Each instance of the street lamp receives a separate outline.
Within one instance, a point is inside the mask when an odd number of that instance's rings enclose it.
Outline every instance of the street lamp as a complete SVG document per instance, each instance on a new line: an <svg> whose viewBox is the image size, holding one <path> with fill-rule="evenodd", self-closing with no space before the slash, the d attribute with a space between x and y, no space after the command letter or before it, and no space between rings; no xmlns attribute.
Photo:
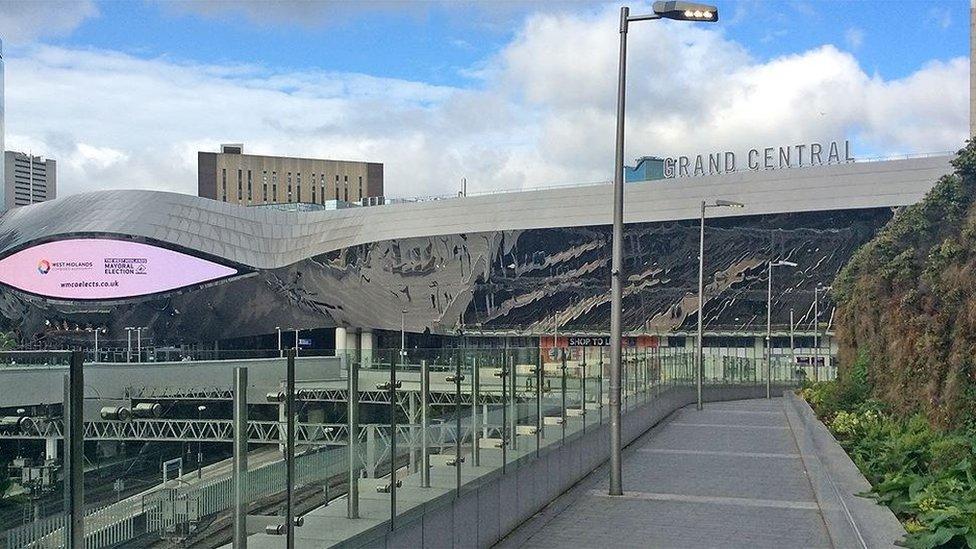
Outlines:
<svg viewBox="0 0 976 549"><path fill-rule="evenodd" d="M295 327L294 331L295 343L295 356L298 357L299 351L299 329Z"/></svg>
<svg viewBox="0 0 976 549"><path fill-rule="evenodd" d="M772 356L771 329L771 307L772 285L772 279L773 267L778 267L782 266L795 268L799 264L789 261L782 260L775 262L768 263L768 284L767 307L766 355L766 399L771 398L771 360Z"/></svg>
<svg viewBox="0 0 976 549"><path fill-rule="evenodd" d="M282 341L282 337L281 330L280 326L276 326L275 328L277 332L277 343L279 354L279 358L283 357Z"/></svg>
<svg viewBox="0 0 976 549"><path fill-rule="evenodd" d="M710 203L702 199L700 211L700 239L698 285L698 309L696 357L696 376L697 410L703 410L702 394L704 373L703 352L703 296L704 286L703 281L705 217L706 209L722 207L737 208L744 208L744 204L727 200L716 200Z"/></svg>
<svg viewBox="0 0 976 549"><path fill-rule="evenodd" d="M198 440L197 464L198 466L198 479L202 478L202 441ZM198 413L198 421L202 421L202 413L208 408L204 405L198 405L197 409Z"/></svg>
<svg viewBox="0 0 976 549"><path fill-rule="evenodd" d="M814 375L815 381L819 382L819 359L820 351L819 328L819 295L821 291L828 291L832 289L832 286L825 286L820 283L819 282L815 288L814 311Z"/></svg>
<svg viewBox="0 0 976 549"><path fill-rule="evenodd" d="M610 409L610 457L611 465L609 495L622 495L620 401L622 319L623 241L623 226L624 184L623 180L624 160L624 121L626 86L626 65L627 35L630 22L665 18L679 20L713 22L718 21L718 10L713 6L689 2L671 1L658 1L653 4L653 15L630 16L629 7L621 7L619 31L620 35L620 46L619 50L615 164L613 191L613 213L611 287L611 335L610 350L611 356L609 405Z"/></svg>

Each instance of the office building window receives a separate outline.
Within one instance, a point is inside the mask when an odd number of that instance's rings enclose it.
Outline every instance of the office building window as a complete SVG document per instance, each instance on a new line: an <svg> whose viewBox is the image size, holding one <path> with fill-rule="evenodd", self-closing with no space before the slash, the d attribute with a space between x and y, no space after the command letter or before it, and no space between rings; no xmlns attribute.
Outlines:
<svg viewBox="0 0 976 549"><path fill-rule="evenodd" d="M311 201L312 203L316 203L316 189L315 184L311 185Z"/></svg>
<svg viewBox="0 0 976 549"><path fill-rule="evenodd" d="M237 195L237 199L240 203L243 199L243 181L242 170L238 168Z"/></svg>
<svg viewBox="0 0 976 549"><path fill-rule="evenodd" d="M278 202L278 188L277 184L278 180L276 171L272 171L272 198L273 202Z"/></svg>
<svg viewBox="0 0 976 549"><path fill-rule="evenodd" d="M339 200L339 176L338 173L335 177L335 200Z"/></svg>
<svg viewBox="0 0 976 549"><path fill-rule="evenodd" d="M363 191L363 180L362 176L358 176L359 190L359 198L361 201L364 196Z"/></svg>
<svg viewBox="0 0 976 549"><path fill-rule="evenodd" d="M262 173L262 197L263 203L267 203L268 199L268 179L267 172L265 169Z"/></svg>
<svg viewBox="0 0 976 549"><path fill-rule="evenodd" d="M292 186L292 176L291 172L287 172L287 203L291 203L293 199Z"/></svg>
<svg viewBox="0 0 976 549"><path fill-rule="evenodd" d="M344 175L343 177L344 187L344 196L343 200L347 202L348 202L349 198L348 193L348 175Z"/></svg>
<svg viewBox="0 0 976 549"><path fill-rule="evenodd" d="M227 201L226 177L226 169L222 169L222 201Z"/></svg>
<svg viewBox="0 0 976 549"><path fill-rule="evenodd" d="M247 170L247 199L249 203L253 200L252 195L252 174L251 170Z"/></svg>
<svg viewBox="0 0 976 549"><path fill-rule="evenodd" d="M322 204L324 204L325 200L324 174L320 174L320 199Z"/></svg>

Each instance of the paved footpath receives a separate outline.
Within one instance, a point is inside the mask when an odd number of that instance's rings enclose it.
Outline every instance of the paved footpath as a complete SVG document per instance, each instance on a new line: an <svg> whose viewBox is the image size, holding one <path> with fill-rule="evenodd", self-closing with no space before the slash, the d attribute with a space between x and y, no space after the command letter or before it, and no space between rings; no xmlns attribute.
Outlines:
<svg viewBox="0 0 976 549"><path fill-rule="evenodd" d="M603 467L503 540L499 547L554 548L617 548L632 547L675 548L737 547L750 548L815 548L832 547L785 413L782 398L707 404L702 412L692 406L681 409L625 450L623 458L623 482L624 496L609 498L607 468Z"/></svg>

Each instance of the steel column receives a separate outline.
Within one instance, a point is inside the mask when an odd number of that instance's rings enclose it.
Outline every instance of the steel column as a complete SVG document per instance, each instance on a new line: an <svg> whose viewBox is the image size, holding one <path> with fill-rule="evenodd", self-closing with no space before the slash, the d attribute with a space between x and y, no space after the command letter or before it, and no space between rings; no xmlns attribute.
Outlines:
<svg viewBox="0 0 976 549"><path fill-rule="evenodd" d="M294 469L295 460L294 455L295 446L294 442L295 436L294 430L295 424L295 363L296 349L291 349L286 352L286 376L285 399L286 431L285 457L286 467L286 496L285 500L286 510L286 549L294 549L295 545L294 535L295 522L293 497L295 480Z"/></svg>
<svg viewBox="0 0 976 549"><path fill-rule="evenodd" d="M624 164L624 121L626 82L626 55L629 7L622 7L620 15L620 42L618 68L618 86L615 158L613 193L612 262L611 271L611 310L610 329L611 335L610 424L610 495L622 495L621 452L620 395L622 316L623 250L623 224L624 190L623 176Z"/></svg>
<svg viewBox="0 0 976 549"><path fill-rule="evenodd" d="M348 381L348 403L347 407L348 433L348 478L347 519L359 519L359 465L358 444L359 422L359 391L358 387L359 365L358 360L349 360Z"/></svg>
<svg viewBox="0 0 976 549"><path fill-rule="evenodd" d="M421 418L421 486L425 488L430 487L429 441L429 429L430 383L429 366L427 360L423 359L421 362L421 408L420 412Z"/></svg>
<svg viewBox="0 0 976 549"><path fill-rule="evenodd" d="M480 446L479 442L480 436L480 429L478 411L478 397L480 389L480 376L478 364L478 356L473 357L472 378L471 416L472 422L472 452L473 466L476 467L480 466Z"/></svg>
<svg viewBox="0 0 976 549"><path fill-rule="evenodd" d="M65 527L65 547L72 549L85 549L84 523L84 461L83 448L84 436L83 413L84 396L83 355L82 351L72 351L70 355L69 373L64 379L64 461L65 465L64 494L65 513L67 520Z"/></svg>
<svg viewBox="0 0 976 549"><path fill-rule="evenodd" d="M536 454L538 458L541 447L541 440L544 435L544 423L543 416L542 393L543 374L544 374L542 351L540 346L537 357L537 365L535 370L536 378L536 425Z"/></svg>
<svg viewBox="0 0 976 549"><path fill-rule="evenodd" d="M247 367L237 367L234 371L234 390L233 413L234 431L233 454L233 493L234 501L233 514L233 548L238 549L247 549L247 532L246 528L247 508L247 484L248 480L247 457L248 441L247 418Z"/></svg>

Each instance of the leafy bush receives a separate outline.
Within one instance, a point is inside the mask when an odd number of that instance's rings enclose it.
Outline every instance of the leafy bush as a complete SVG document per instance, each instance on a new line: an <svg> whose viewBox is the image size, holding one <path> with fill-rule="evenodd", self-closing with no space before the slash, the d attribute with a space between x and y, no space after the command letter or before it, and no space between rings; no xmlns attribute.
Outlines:
<svg viewBox="0 0 976 549"><path fill-rule="evenodd" d="M908 534L902 543L908 547L919 549L976 547L976 432L967 429L945 432L933 428L925 416L918 413L904 419L885 412L876 400L856 400L853 396L870 392L870 384L857 372L868 369L864 359L860 365L853 365L843 380L808 385L799 392L809 402L872 485L870 495L889 507L903 523Z"/></svg>

